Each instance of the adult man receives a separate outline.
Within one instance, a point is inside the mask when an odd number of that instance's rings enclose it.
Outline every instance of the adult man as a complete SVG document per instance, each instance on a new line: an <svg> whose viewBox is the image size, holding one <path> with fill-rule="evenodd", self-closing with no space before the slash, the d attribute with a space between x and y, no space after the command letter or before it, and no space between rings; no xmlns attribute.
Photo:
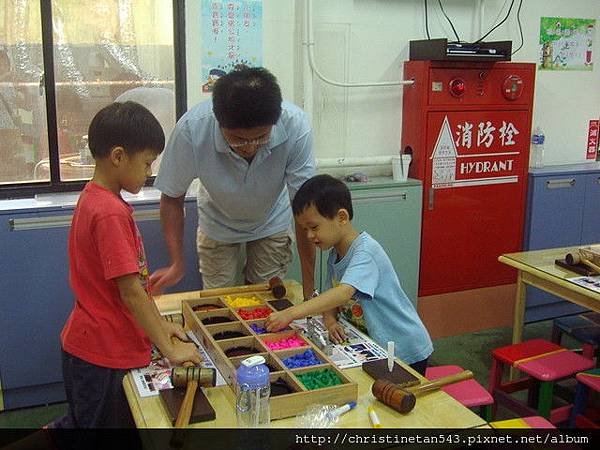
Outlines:
<svg viewBox="0 0 600 450"><path fill-rule="evenodd" d="M179 281L184 274L183 239L183 202L186 191L194 178L199 178L201 185L198 195L198 227L197 244L200 270L205 288L233 285L242 244L246 247L246 262L243 270L246 283L261 283L274 276L284 277L291 258L291 241L290 230L292 218L290 200L303 183L314 175L315 166L311 129L305 113L295 105L282 101L281 92L274 76L264 68L241 68L219 78L215 84L212 99L195 106L179 120L169 140L155 184L161 192L161 220L171 258L171 266L156 271L151 278L153 289L157 292ZM314 248L307 240L304 231L296 226L296 238L302 269L304 296L308 297L314 289Z"/></svg>

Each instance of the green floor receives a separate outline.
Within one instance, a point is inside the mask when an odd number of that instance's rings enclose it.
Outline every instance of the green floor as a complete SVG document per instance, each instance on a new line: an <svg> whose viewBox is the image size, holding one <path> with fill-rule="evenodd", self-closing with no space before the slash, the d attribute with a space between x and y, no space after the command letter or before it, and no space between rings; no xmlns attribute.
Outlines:
<svg viewBox="0 0 600 450"><path fill-rule="evenodd" d="M484 386L488 386L489 370L491 362L490 350L499 347L510 344L512 328L497 328L478 332L442 338L434 340L435 351L430 360L430 365L456 364L470 370L475 374L475 378ZM66 409L66 404L62 403L50 405L11 411L0 412L0 428L11 427L38 428L64 413ZM537 323L525 325L523 339L529 339L537 337L550 338L551 320ZM514 417L510 412L500 410L497 419ZM567 339L562 344L568 347L574 347L576 343Z"/></svg>

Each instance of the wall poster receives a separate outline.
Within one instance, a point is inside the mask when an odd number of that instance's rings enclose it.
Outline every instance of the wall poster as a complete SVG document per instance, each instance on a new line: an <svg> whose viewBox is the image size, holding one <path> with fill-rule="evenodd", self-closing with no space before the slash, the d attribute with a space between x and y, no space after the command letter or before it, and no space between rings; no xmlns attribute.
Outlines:
<svg viewBox="0 0 600 450"><path fill-rule="evenodd" d="M255 67L262 66L262 0L202 0L201 26L202 34L202 55L201 76L203 93L212 92L213 85L218 78L240 65Z"/></svg>
<svg viewBox="0 0 600 450"><path fill-rule="evenodd" d="M593 70L592 48L595 30L595 19L564 18L558 17L541 17L540 32L540 60L538 70L570 70L589 71Z"/></svg>

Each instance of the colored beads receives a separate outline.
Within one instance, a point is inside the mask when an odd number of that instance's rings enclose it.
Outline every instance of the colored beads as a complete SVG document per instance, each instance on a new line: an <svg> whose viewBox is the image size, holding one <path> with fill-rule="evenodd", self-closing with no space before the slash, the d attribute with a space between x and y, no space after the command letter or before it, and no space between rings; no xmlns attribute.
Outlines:
<svg viewBox="0 0 600 450"><path fill-rule="evenodd" d="M300 354L294 355L284 359L281 361L290 369L304 367L315 365L322 364L321 360L317 358L312 349L309 349L304 352Z"/></svg>
<svg viewBox="0 0 600 450"><path fill-rule="evenodd" d="M331 369L324 369L300 374L296 374L296 376L308 390L313 390L333 386L342 384L342 382L338 375Z"/></svg>
<svg viewBox="0 0 600 450"><path fill-rule="evenodd" d="M221 308L223 307L215 304L205 304L203 305L196 305L192 307L193 311L198 312L208 311Z"/></svg>
<svg viewBox="0 0 600 450"><path fill-rule="evenodd" d="M213 335L214 340L219 340L236 338L245 336L244 333L237 331L222 331L224 332L219 332Z"/></svg>
<svg viewBox="0 0 600 450"><path fill-rule="evenodd" d="M271 350L280 350L299 347L305 346L307 345L305 341L297 336L294 335L288 338L285 338L278 341L264 342L267 347Z"/></svg>
<svg viewBox="0 0 600 450"><path fill-rule="evenodd" d="M255 323L251 323L250 326L255 333L258 334L263 334L267 332L266 328L259 325Z"/></svg>
<svg viewBox="0 0 600 450"><path fill-rule="evenodd" d="M272 312L271 308L263 307L262 308L248 309L238 309L237 312L241 318L245 320L260 319L268 317Z"/></svg>
<svg viewBox="0 0 600 450"><path fill-rule="evenodd" d="M273 397L287 394L295 392L282 378L279 378L275 381L271 382L271 391L270 396Z"/></svg>
<svg viewBox="0 0 600 450"><path fill-rule="evenodd" d="M249 297L238 297L234 298L231 296L226 296L225 299L228 305L234 308L239 308L251 306L256 306L264 303L255 296Z"/></svg>
<svg viewBox="0 0 600 450"><path fill-rule="evenodd" d="M205 325L210 325L214 324L231 322L232 320L231 318L222 316L213 316L211 317L207 317L201 320L201 322Z"/></svg>
<svg viewBox="0 0 600 450"><path fill-rule="evenodd" d="M250 347L242 346L238 346L240 347L233 347L229 349L224 352L226 356L231 357L241 356L245 355L258 353L259 352L255 349Z"/></svg>

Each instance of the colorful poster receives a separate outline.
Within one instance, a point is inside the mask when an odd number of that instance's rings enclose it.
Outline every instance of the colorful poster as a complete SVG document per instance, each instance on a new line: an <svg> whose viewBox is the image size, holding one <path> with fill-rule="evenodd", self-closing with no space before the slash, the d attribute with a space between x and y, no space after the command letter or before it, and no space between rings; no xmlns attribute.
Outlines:
<svg viewBox="0 0 600 450"><path fill-rule="evenodd" d="M587 146L586 159L596 160L600 159L600 155L598 155L598 141L599 137L600 125L600 120L589 120Z"/></svg>
<svg viewBox="0 0 600 450"><path fill-rule="evenodd" d="M262 66L262 0L202 0L201 28L202 32L202 79L202 93L212 92L212 87L218 78L240 65L255 67Z"/></svg>
<svg viewBox="0 0 600 450"><path fill-rule="evenodd" d="M539 70L579 70L589 71L593 70L592 48L595 30L595 19L586 19L551 17L542 17L540 27L540 59Z"/></svg>

